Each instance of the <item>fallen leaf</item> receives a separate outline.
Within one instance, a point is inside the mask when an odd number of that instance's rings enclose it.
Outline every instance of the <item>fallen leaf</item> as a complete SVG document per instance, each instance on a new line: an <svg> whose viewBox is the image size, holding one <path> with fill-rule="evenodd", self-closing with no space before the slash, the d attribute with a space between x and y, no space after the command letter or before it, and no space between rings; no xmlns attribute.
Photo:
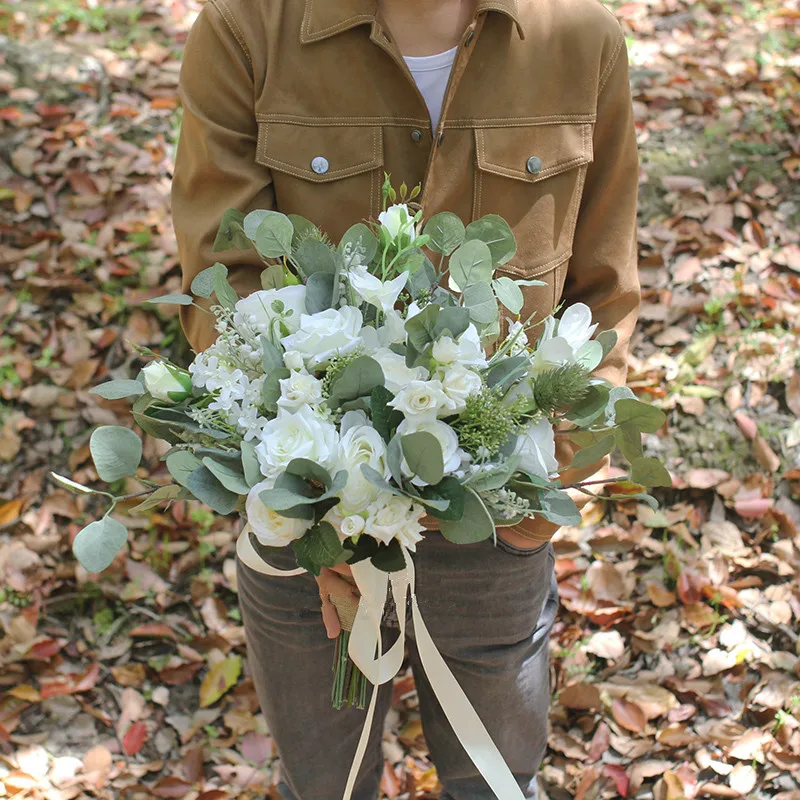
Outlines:
<svg viewBox="0 0 800 800"><path fill-rule="evenodd" d="M205 677L200 688L200 708L206 708L216 702L237 682L241 672L242 662L239 655L226 658L213 665Z"/></svg>
<svg viewBox="0 0 800 800"><path fill-rule="evenodd" d="M624 640L618 631L601 631L593 634L582 648L590 653L609 660L616 660L621 658L626 649Z"/></svg>
<svg viewBox="0 0 800 800"><path fill-rule="evenodd" d="M647 722L646 717L642 709L636 704L624 699L618 698L613 701L611 711L616 722L623 728L635 733L640 733L645 729Z"/></svg>
<svg viewBox="0 0 800 800"><path fill-rule="evenodd" d="M122 739L122 746L125 753L130 756L136 755L142 748L147 738L147 728L144 722L140 721L134 723L130 726Z"/></svg>
<svg viewBox="0 0 800 800"><path fill-rule="evenodd" d="M773 473L779 470L781 463L780 457L772 450L766 440L758 434L753 440L752 444L754 455L759 464L768 472Z"/></svg>
<svg viewBox="0 0 800 800"><path fill-rule="evenodd" d="M587 683L581 682L569 685L559 693L558 700L564 708L576 710L595 710L601 708L602 705L599 691L595 685Z"/></svg>
<svg viewBox="0 0 800 800"><path fill-rule="evenodd" d="M690 488L701 489L710 489L731 477L729 473L718 469L699 469L691 469L687 474L685 478L687 484Z"/></svg>
<svg viewBox="0 0 800 800"><path fill-rule="evenodd" d="M179 778L171 776L167 776L160 779L151 790L153 795L160 798L183 798L192 788L191 784Z"/></svg>
<svg viewBox="0 0 800 800"><path fill-rule="evenodd" d="M650 600L655 606L663 608L673 606L677 599L675 594L667 589L663 584L652 582L647 584L647 590Z"/></svg>

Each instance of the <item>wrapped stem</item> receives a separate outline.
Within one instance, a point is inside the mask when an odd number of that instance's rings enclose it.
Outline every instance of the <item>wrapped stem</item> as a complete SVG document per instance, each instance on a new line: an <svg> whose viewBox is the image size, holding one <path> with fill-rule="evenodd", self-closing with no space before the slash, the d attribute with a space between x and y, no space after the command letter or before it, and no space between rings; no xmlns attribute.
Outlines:
<svg viewBox="0 0 800 800"><path fill-rule="evenodd" d="M358 609L358 600L350 596L331 595L330 599L336 609L342 629L337 639L332 670L334 674L332 694L332 704L335 709L350 708L364 709L366 705L368 680L350 659L348 653L350 634Z"/></svg>

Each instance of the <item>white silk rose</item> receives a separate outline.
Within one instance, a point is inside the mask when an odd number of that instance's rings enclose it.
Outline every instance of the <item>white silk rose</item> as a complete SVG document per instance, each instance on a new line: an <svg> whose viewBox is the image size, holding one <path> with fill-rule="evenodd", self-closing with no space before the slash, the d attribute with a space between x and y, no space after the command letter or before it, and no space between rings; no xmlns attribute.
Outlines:
<svg viewBox="0 0 800 800"><path fill-rule="evenodd" d="M448 365L458 360L460 353L460 349L457 343L449 336L441 336L434 344L432 350L432 354L435 361L442 365Z"/></svg>
<svg viewBox="0 0 800 800"><path fill-rule="evenodd" d="M365 302L374 306L385 313L393 309L399 295L405 286L408 278L408 273L404 272L397 277L390 281L382 281L362 266L354 266L349 270L348 277L351 285L356 294Z"/></svg>
<svg viewBox="0 0 800 800"><path fill-rule="evenodd" d="M433 419L448 405L449 399L443 390L442 381L435 380L413 380L402 387L388 404L408 417L427 418Z"/></svg>
<svg viewBox="0 0 800 800"><path fill-rule="evenodd" d="M381 492L380 496L369 506L363 532L388 545L394 538L411 551L415 551L416 543L420 541L425 527L419 523L425 515L425 509L407 497L394 495L388 492Z"/></svg>
<svg viewBox="0 0 800 800"><path fill-rule="evenodd" d="M233 320L234 327L241 331L248 330L270 336L276 320L280 320L285 327L285 331L278 330L279 335L295 332L299 327L301 316L305 313L306 285L299 284L281 288L257 291L239 300L235 305Z"/></svg>
<svg viewBox="0 0 800 800"><path fill-rule="evenodd" d="M602 360L602 346L591 338L598 327L597 323L592 324L591 310L584 303L577 303L567 308L558 320L551 316L546 319L542 333L536 344L531 371L534 375L557 366L574 363L580 363L591 372Z"/></svg>
<svg viewBox="0 0 800 800"><path fill-rule="evenodd" d="M550 475L558 470L559 465L555 455L555 440L554 433L551 423L545 418L536 423L527 425L518 437L514 454L519 458L519 469L526 472L544 479L548 479Z"/></svg>
<svg viewBox="0 0 800 800"><path fill-rule="evenodd" d="M378 219L379 223L386 229L392 240L396 240L402 236L414 237L414 230L413 215L409 215L408 205L404 204L396 204L391 206L385 211L379 214Z"/></svg>
<svg viewBox="0 0 800 800"><path fill-rule="evenodd" d="M384 384L387 389L394 394L398 392L411 381L424 381L428 376L428 371L422 366L410 368L406 366L405 357L393 352L387 348L382 348L369 355L381 366L384 376Z"/></svg>
<svg viewBox="0 0 800 800"><path fill-rule="evenodd" d="M168 403L177 403L187 398L192 392L192 377L188 372L170 366L164 362L154 361L145 366L142 371L146 390L156 399Z"/></svg>
<svg viewBox="0 0 800 800"><path fill-rule="evenodd" d="M460 468L463 462L469 460L469 455L460 449L457 434L450 426L438 419L421 419L407 418L398 425L396 433L400 436L416 432L425 432L430 433L438 440L442 450L445 475L452 474ZM402 463L403 474L410 478L412 474L404 457ZM411 482L418 486L428 485L419 477L412 477Z"/></svg>
<svg viewBox="0 0 800 800"><path fill-rule="evenodd" d="M460 413L466 409L466 400L469 396L479 393L483 386L482 378L475 372L459 364L454 364L445 370L442 379L443 392L448 397L448 402L439 416L445 416L452 413Z"/></svg>
<svg viewBox="0 0 800 800"><path fill-rule="evenodd" d="M322 403L322 381L304 371L300 372L291 372L289 378L279 380L282 395L277 401L278 407L294 412L304 405L316 406Z"/></svg>
<svg viewBox="0 0 800 800"><path fill-rule="evenodd" d="M329 362L334 356L347 354L360 345L359 333L362 327L363 319L361 312L355 307L347 306L340 309L330 309L311 315L303 314L300 319L299 331L282 339L281 342L285 350L294 350L300 353L309 368L320 366Z"/></svg>
<svg viewBox="0 0 800 800"><path fill-rule="evenodd" d="M387 464L385 442L376 429L370 425L363 411L347 411L342 419L341 426L342 435L339 444L337 461L333 471L346 470L348 474L347 482L340 494L341 499L337 509L346 518L364 511L369 504L375 500L381 490L368 481L361 469L362 464L369 466L387 480L390 476Z"/></svg>
<svg viewBox="0 0 800 800"><path fill-rule="evenodd" d="M269 479L275 479L294 458L303 458L313 461L327 469L331 467L337 457L339 436L335 426L317 414L309 406L302 406L294 413L279 408L277 417L265 424L256 451L262 474Z"/></svg>
<svg viewBox="0 0 800 800"><path fill-rule="evenodd" d="M314 521L284 517L277 512L265 506L259 496L260 492L272 488L273 481L267 480L253 486L248 493L245 505L247 520L257 538L262 545L274 547L283 547L302 537Z"/></svg>

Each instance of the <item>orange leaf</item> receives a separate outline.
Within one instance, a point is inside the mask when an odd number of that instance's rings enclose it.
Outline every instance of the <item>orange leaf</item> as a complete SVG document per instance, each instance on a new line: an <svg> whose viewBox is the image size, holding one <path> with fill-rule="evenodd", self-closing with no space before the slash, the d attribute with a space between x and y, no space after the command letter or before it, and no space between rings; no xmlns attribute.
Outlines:
<svg viewBox="0 0 800 800"><path fill-rule="evenodd" d="M17 499L7 502L0 506L0 528L10 525L18 520L22 509L23 504L22 500Z"/></svg>
<svg viewBox="0 0 800 800"><path fill-rule="evenodd" d="M652 582L647 585L647 590L650 600L655 606L663 608L669 607L675 604L676 600L676 595L659 583Z"/></svg>
<svg viewBox="0 0 800 800"><path fill-rule="evenodd" d="M93 664L87 671L80 675L63 677L46 681L42 680L41 693L42 700L56 696L80 693L88 691L94 687L99 677L100 669L99 664Z"/></svg>
<svg viewBox="0 0 800 800"><path fill-rule="evenodd" d="M216 663L209 671L205 677L200 689L200 707L205 708L216 702L237 682L241 672L242 663L240 656L231 656Z"/></svg>
<svg viewBox="0 0 800 800"><path fill-rule="evenodd" d="M128 634L132 637L165 638L177 639L175 632L168 626L164 623L149 623L137 627L131 630Z"/></svg>
<svg viewBox="0 0 800 800"><path fill-rule="evenodd" d="M177 777L168 776L160 779L151 791L154 796L162 798L180 798L185 796L192 788L191 784Z"/></svg>
<svg viewBox="0 0 800 800"><path fill-rule="evenodd" d="M646 718L642 709L636 704L621 698L613 700L612 707L612 714L616 722L624 729L637 733L641 733L646 726Z"/></svg>
<svg viewBox="0 0 800 800"><path fill-rule="evenodd" d="M144 722L138 721L131 725L125 734L122 740L122 746L125 753L130 756L137 754L143 746L147 738L147 729Z"/></svg>

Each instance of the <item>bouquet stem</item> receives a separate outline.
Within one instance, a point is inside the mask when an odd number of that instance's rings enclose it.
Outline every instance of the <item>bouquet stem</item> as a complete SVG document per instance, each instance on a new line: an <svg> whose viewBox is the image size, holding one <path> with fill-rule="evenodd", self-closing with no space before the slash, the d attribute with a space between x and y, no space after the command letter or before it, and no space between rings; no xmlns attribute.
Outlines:
<svg viewBox="0 0 800 800"><path fill-rule="evenodd" d="M367 691L368 681L358 667L350 660L348 651L351 632L359 602L353 598L332 596L331 601L337 610L342 630L336 641L335 653L332 668L334 675L332 693L332 704L335 709L350 708L365 709L367 701Z"/></svg>

